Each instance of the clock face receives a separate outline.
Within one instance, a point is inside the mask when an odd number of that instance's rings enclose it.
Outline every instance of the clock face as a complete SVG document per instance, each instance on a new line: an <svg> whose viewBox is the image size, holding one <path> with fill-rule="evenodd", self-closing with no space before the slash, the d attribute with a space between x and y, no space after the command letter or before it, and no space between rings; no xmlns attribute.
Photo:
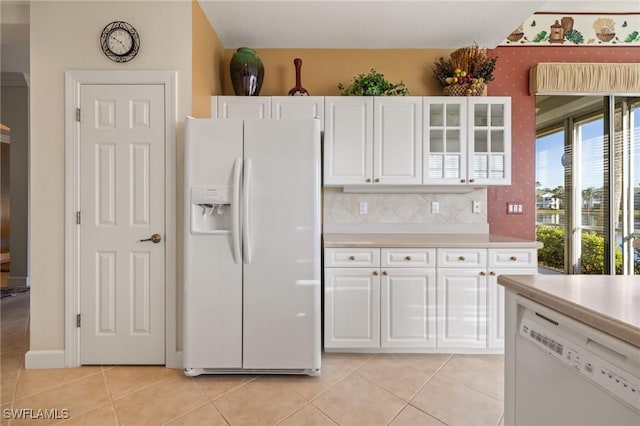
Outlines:
<svg viewBox="0 0 640 426"><path fill-rule="evenodd" d="M106 26L102 31L100 38L100 42L103 53L110 59L116 62L125 62L129 61L135 57L139 51L140 43L139 34L132 25L122 21L114 21Z"/></svg>
<svg viewBox="0 0 640 426"><path fill-rule="evenodd" d="M133 39L130 33L121 28L117 28L112 30L107 37L107 45L110 51L116 55L120 55L121 56L127 54L131 49L133 45Z"/></svg>

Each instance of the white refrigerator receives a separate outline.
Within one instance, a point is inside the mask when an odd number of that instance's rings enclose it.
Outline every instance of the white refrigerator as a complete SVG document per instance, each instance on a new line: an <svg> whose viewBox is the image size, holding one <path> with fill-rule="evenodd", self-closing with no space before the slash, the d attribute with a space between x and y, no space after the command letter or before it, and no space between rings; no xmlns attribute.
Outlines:
<svg viewBox="0 0 640 426"><path fill-rule="evenodd" d="M273 373L319 375L321 365L321 205L320 122L314 119L269 120L199 119L187 118L185 128L185 162L184 321L183 359L186 376L196 376L202 374Z"/></svg>

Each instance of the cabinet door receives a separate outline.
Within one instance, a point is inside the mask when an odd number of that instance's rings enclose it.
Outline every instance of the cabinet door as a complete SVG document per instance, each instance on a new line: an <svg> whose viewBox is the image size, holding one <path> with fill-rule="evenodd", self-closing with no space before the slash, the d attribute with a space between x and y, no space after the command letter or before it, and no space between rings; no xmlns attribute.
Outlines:
<svg viewBox="0 0 640 426"><path fill-rule="evenodd" d="M507 97L469 97L469 112L468 116L469 136L469 156L468 167L469 183L477 185L511 185L511 99Z"/></svg>
<svg viewBox="0 0 640 426"><path fill-rule="evenodd" d="M505 326L505 288L497 283L497 277L500 275L522 275L537 274L537 268L504 268L490 269L488 277L488 347L491 349L497 349L504 348Z"/></svg>
<svg viewBox="0 0 640 426"><path fill-rule="evenodd" d="M374 183L398 185L418 185L422 183L422 97L375 97L374 102L374 118L373 173Z"/></svg>
<svg viewBox="0 0 640 426"><path fill-rule="evenodd" d="M487 297L486 293L487 285L486 269L482 268L473 269L439 268L437 274L437 296L438 300L437 321L437 348L486 348L487 340Z"/></svg>
<svg viewBox="0 0 640 426"><path fill-rule="evenodd" d="M381 288L381 301L380 310L381 322L380 333L381 347L400 348L434 348L436 344L436 313L435 268L389 268L382 271Z"/></svg>
<svg viewBox="0 0 640 426"><path fill-rule="evenodd" d="M423 97L423 183L441 185L466 185L467 173L466 159L467 152L467 105L466 97L448 97Z"/></svg>
<svg viewBox="0 0 640 426"><path fill-rule="evenodd" d="M324 130L324 97L318 96L275 96L271 98L271 118L274 119L316 118L320 119L321 125L321 130Z"/></svg>
<svg viewBox="0 0 640 426"><path fill-rule="evenodd" d="M218 103L217 112L218 118L253 119L267 119L271 117L270 109L271 105L270 97L244 96L217 96Z"/></svg>
<svg viewBox="0 0 640 426"><path fill-rule="evenodd" d="M377 348L380 344L380 319L379 315L380 301L380 276L377 268L326 268L324 284L325 300L325 319L324 342L325 348Z"/></svg>
<svg viewBox="0 0 640 426"><path fill-rule="evenodd" d="M324 167L324 186L358 185L372 184L373 138L373 97L366 97L350 96L348 97L325 97Z"/></svg>

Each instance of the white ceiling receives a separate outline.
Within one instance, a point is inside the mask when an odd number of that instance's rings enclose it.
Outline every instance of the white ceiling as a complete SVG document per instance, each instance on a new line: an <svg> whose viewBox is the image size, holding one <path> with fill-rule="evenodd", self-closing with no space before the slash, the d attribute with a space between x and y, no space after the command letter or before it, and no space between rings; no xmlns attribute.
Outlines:
<svg viewBox="0 0 640 426"><path fill-rule="evenodd" d="M535 11L560 12L640 12L640 0L607 0L601 1L579 0L557 1L535 0L352 0L341 1L321 0L288 0L284 1L262 0L198 0L225 47L234 48L245 46L262 48L455 48L476 42L482 47L494 47ZM0 0L0 47L2 72L29 72L29 0Z"/></svg>
<svg viewBox="0 0 640 426"><path fill-rule="evenodd" d="M255 48L454 48L477 42L480 46L493 48L536 11L575 12L640 12L640 0L620 0L598 1L579 0L567 1L521 0L391 0L382 1L362 0L335 1L327 0L252 1L229 0L198 0L225 48L248 46Z"/></svg>

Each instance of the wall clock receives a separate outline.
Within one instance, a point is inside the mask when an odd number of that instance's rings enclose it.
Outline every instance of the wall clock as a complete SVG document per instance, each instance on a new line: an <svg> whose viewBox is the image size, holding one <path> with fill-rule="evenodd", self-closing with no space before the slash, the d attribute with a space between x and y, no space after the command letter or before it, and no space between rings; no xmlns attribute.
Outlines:
<svg viewBox="0 0 640 426"><path fill-rule="evenodd" d="M100 43L103 53L110 59L116 62L122 63L127 62L134 58L138 53L140 46L140 39L139 34L133 26L123 21L114 21L105 26L100 36Z"/></svg>

